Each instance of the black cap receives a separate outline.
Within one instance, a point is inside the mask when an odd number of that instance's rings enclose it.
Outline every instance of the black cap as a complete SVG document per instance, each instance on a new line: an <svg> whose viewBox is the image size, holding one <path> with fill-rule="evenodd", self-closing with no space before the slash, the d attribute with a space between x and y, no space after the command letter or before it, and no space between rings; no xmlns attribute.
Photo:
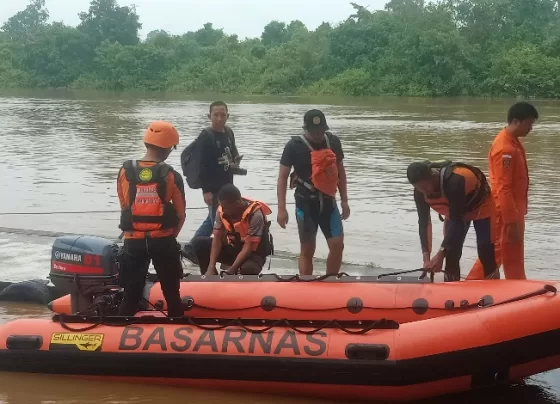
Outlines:
<svg viewBox="0 0 560 404"><path fill-rule="evenodd" d="M308 111L304 116L304 124L306 129L310 131L320 129L328 130L329 128L327 124L325 116L323 112L317 109L313 109Z"/></svg>

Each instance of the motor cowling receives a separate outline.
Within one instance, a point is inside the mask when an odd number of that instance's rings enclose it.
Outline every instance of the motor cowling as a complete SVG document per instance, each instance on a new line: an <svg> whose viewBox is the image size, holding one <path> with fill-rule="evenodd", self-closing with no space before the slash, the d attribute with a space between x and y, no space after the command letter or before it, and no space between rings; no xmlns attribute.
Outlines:
<svg viewBox="0 0 560 404"><path fill-rule="evenodd" d="M60 291L71 295L73 313L78 313L90 307L98 295L107 293L111 289L118 288L119 258L119 246L114 242L104 238L93 236L64 236L56 239L52 246L50 278L55 287Z"/></svg>

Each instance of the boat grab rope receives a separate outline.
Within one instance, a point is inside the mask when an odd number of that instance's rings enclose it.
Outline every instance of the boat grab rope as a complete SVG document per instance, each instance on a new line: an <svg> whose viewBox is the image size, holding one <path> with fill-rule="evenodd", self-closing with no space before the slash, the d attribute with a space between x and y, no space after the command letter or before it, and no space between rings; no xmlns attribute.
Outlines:
<svg viewBox="0 0 560 404"><path fill-rule="evenodd" d="M275 277L278 282L301 282L305 283L306 282L319 282L327 279L331 277L336 276L336 279L340 279L344 276L350 276L347 272L342 272L335 275L328 274L320 276L310 279L301 279L300 274L296 274L287 278L283 278L282 276L275 273L269 274Z"/></svg>
<svg viewBox="0 0 560 404"><path fill-rule="evenodd" d="M52 319L57 322L65 329L71 332L85 332L102 325L121 327L137 324L187 324L205 330L221 330L230 327L238 327L248 332L257 334L267 332L276 327L280 326L289 328L295 332L308 335L315 334L326 328L335 328L352 335L363 335L374 329L399 329L399 324L392 320L385 319L364 321L360 320L342 321L335 320L323 321L277 319L279 320L231 319L200 319L196 321L194 317L181 317L171 318L162 310L150 302L144 299L149 304L164 315L164 317L147 316L135 317L104 316L102 309L99 316L75 315L54 315ZM484 304L483 299L477 303L462 307L462 309L484 309L527 299L549 293L556 295L557 290L554 286L546 284L541 289L496 303ZM84 328L75 328L68 326L68 322L88 323L94 323ZM263 328L251 328L246 323L269 324ZM314 329L304 331L303 327L314 326L318 324ZM205 325L204 322L209 323L223 323L220 325ZM350 328L361 328L356 331ZM348 324L353 327L343 325Z"/></svg>
<svg viewBox="0 0 560 404"><path fill-rule="evenodd" d="M491 307L510 303L549 293L557 294L557 290L554 286L547 284L536 291L510 298L500 302L490 302L484 297L480 298L476 303L469 303L468 300L461 300L459 306L447 307L426 307L426 309L434 309L450 311L454 310L461 311ZM365 306L361 305L357 306L342 306L322 308L301 308L278 305L274 304L268 311L279 309L283 310L299 312L326 312L333 311L348 310L353 307L359 308L359 311L366 310L412 310L417 309L417 306L381 307ZM244 307L228 308L214 307L203 305L196 303L192 297L188 297L187 310L194 308L198 308L202 310L224 312L245 311L259 309L267 309L262 305L266 303L264 297L262 304ZM156 310L166 315L158 306L158 302L164 303L160 300L154 304L145 299L142 299Z"/></svg>
<svg viewBox="0 0 560 404"><path fill-rule="evenodd" d="M345 272L341 272L336 274L329 274L313 276L314 275L304 275L311 277L308 279L303 278L300 274L288 275L280 275L276 273L251 275L246 275L250 278L255 277L257 281L267 277L271 277L278 282L284 283L289 282L303 283L316 282L320 282L331 279L339 280L345 277L353 277L357 280L361 280L365 282L367 278L371 278L367 275L363 276L351 275ZM218 275L220 280L226 279L227 280L237 276L239 280L245 279L243 275L236 275L228 274L227 271L222 270ZM159 277L155 274L148 274L148 280L152 282L159 282ZM192 279L191 276L199 276L188 273L183 274L183 281L188 282ZM370 277L378 280L385 276L389 276L394 274L384 274L377 276L372 276ZM213 275L200 275L200 279L204 280ZM412 271L404 271L407 273L416 272L419 270L414 270ZM424 277L418 277L419 281Z"/></svg>
<svg viewBox="0 0 560 404"><path fill-rule="evenodd" d="M86 332L102 325L106 326L123 327L138 324L167 324L174 325L187 324L203 330L212 331L221 330L231 327L238 327L250 333L258 334L265 333L277 327L286 327L298 333L308 335L315 334L326 328L334 328L353 335L363 335L374 329L398 329L399 325L396 321L386 319L366 321L340 321L336 320L322 321L308 321L283 319L273 320L256 320L236 318L232 319L196 319L192 317L178 317L174 318L149 316L133 317L94 317L70 315L55 315L52 320L59 323L66 330L72 332ZM75 328L68 325L68 323L83 323L85 322L94 323L84 328ZM253 328L247 324L263 324L265 327ZM222 323L218 325L203 324L206 323ZM314 325L314 329L302 329Z"/></svg>

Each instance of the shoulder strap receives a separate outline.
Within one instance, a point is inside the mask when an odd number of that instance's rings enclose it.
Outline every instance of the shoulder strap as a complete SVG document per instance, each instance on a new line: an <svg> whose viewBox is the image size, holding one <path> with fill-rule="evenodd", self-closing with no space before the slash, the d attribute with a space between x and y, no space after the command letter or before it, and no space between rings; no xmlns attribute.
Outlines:
<svg viewBox="0 0 560 404"><path fill-rule="evenodd" d="M156 176L157 188L158 195L163 203L167 203L166 199L167 181L167 177L170 171L174 176L174 171L168 164L164 163L160 163L153 167L157 167L156 170L157 178Z"/></svg>
<svg viewBox="0 0 560 404"><path fill-rule="evenodd" d="M128 192L129 198L129 206L132 206L136 197L136 184L137 186L136 172L137 160L128 160L123 164L123 168L125 171L125 176L128 182L129 186Z"/></svg>
<svg viewBox="0 0 560 404"><path fill-rule="evenodd" d="M227 222L227 226L233 231L235 230L234 225L234 223L222 212L224 211L217 211L217 214L220 214L221 219L223 227L225 228ZM225 229L226 231L228 230L226 229Z"/></svg>
<svg viewBox="0 0 560 404"><path fill-rule="evenodd" d="M311 145L304 135L300 135L301 140L305 143L310 150L313 151L315 150ZM325 132L324 138L326 142L327 146L327 148L331 148L329 139L326 133Z"/></svg>
<svg viewBox="0 0 560 404"><path fill-rule="evenodd" d="M212 141L214 145L215 143L215 135L213 130L210 126L206 126L208 127L204 128L202 132L205 133L212 138Z"/></svg>
<svg viewBox="0 0 560 404"><path fill-rule="evenodd" d="M445 195L444 185L446 177L447 170L449 166L445 166L440 169L440 187L441 195L443 198L447 197Z"/></svg>
<svg viewBox="0 0 560 404"><path fill-rule="evenodd" d="M330 134L332 137L332 133L327 131L325 134L325 138L327 146L327 148L331 149L331 147L329 137Z"/></svg>
<svg viewBox="0 0 560 404"><path fill-rule="evenodd" d="M311 145L307 139L306 139L305 135L300 135L301 140L305 143L312 153L315 150Z"/></svg>
<svg viewBox="0 0 560 404"><path fill-rule="evenodd" d="M260 202L256 201L249 201L250 204L246 209L243 215L242 216L242 220L246 220L244 219L250 220L252 215L254 214L254 212L260 209Z"/></svg>
<svg viewBox="0 0 560 404"><path fill-rule="evenodd" d="M226 133L230 141L231 143L233 139L233 132L230 127L226 126L224 126L225 133Z"/></svg>
<svg viewBox="0 0 560 404"><path fill-rule="evenodd" d="M125 175L130 184L138 182L136 180L135 169L137 165L137 160L128 160L123 163L123 168L125 172Z"/></svg>

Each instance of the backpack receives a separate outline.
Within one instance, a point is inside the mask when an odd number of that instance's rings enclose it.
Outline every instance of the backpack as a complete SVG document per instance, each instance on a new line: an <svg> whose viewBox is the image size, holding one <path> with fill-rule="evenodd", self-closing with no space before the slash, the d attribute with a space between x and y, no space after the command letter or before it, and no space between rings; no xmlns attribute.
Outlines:
<svg viewBox="0 0 560 404"><path fill-rule="evenodd" d="M202 186L201 182L202 164L204 157L202 154L202 142L203 136L212 136L212 143L215 144L215 136L211 127L207 127L200 133L198 137L185 148L180 156L182 172L186 179L188 186L192 189L200 189ZM232 144L231 130L227 127L224 128L230 140Z"/></svg>
<svg viewBox="0 0 560 404"><path fill-rule="evenodd" d="M311 174L310 183L296 176L295 171L292 174L292 186L298 183L302 185L311 192L318 191L334 199L338 188L339 180L338 166L336 154L331 147L330 141L328 135L333 135L329 132L326 132L324 138L326 142L327 148L323 149L314 149L304 135L300 135L299 139L307 146L310 151L311 165Z"/></svg>

